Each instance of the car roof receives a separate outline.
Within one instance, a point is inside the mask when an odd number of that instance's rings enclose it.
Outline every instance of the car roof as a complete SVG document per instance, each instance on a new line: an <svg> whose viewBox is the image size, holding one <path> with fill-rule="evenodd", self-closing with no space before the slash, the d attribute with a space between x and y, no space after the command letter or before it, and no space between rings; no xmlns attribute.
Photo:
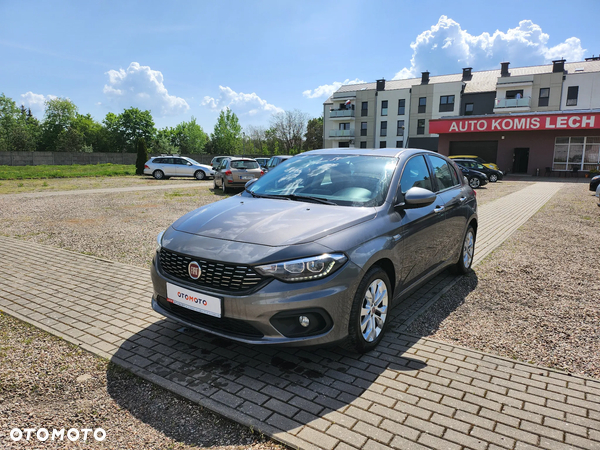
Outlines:
<svg viewBox="0 0 600 450"><path fill-rule="evenodd" d="M255 161L255 159L254 158L246 157L226 157L232 161Z"/></svg>
<svg viewBox="0 0 600 450"><path fill-rule="evenodd" d="M428 153L438 155L440 154L429 150L414 148L369 148L365 149L361 148L334 148L330 149L326 149L314 150L302 153L301 155L310 154L323 154L346 155L360 155L394 157L399 157L403 155L409 156L408 155L420 153Z"/></svg>

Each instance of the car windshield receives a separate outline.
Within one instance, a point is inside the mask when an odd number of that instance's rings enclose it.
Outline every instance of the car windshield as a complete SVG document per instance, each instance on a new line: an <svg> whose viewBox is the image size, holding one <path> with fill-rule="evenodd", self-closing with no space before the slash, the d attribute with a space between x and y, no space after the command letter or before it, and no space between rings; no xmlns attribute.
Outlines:
<svg viewBox="0 0 600 450"><path fill-rule="evenodd" d="M244 160L234 160L236 161L231 161L230 168L235 169L256 169L260 167L256 161Z"/></svg>
<svg viewBox="0 0 600 450"><path fill-rule="evenodd" d="M292 158L283 165L278 166L252 185L248 190L253 196L279 197L293 200L310 201L321 203L331 203L344 206L379 206L383 204L387 195L393 173L397 164L397 159L393 157L384 157L364 155L338 155L317 154L313 155L299 155Z"/></svg>

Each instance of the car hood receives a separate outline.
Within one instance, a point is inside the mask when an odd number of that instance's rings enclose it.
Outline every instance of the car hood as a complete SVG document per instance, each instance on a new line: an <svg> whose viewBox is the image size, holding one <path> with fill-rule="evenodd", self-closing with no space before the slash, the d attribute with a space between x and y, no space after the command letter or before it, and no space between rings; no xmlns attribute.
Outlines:
<svg viewBox="0 0 600 450"><path fill-rule="evenodd" d="M360 208L326 205L304 202L235 196L200 208L189 213L177 220L172 226L175 230L200 236L268 246L281 246L308 243L347 228L375 218L377 214L376 208Z"/></svg>

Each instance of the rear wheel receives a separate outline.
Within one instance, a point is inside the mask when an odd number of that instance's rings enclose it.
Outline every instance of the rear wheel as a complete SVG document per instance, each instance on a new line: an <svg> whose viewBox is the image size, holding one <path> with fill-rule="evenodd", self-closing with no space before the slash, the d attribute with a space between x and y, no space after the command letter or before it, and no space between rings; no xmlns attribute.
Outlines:
<svg viewBox="0 0 600 450"><path fill-rule="evenodd" d="M226 185L226 181L224 178L222 181L222 192L225 194L229 193L230 189L228 189Z"/></svg>
<svg viewBox="0 0 600 450"><path fill-rule="evenodd" d="M474 229L470 224L465 235L463 242L460 258L454 267L454 272L460 274L467 274L471 269L472 264L474 255L475 241L475 234Z"/></svg>
<svg viewBox="0 0 600 450"><path fill-rule="evenodd" d="M494 183L498 181L498 176L495 174L491 174L489 177L489 181Z"/></svg>
<svg viewBox="0 0 600 450"><path fill-rule="evenodd" d="M163 172L160 170L155 170L153 173L154 178L158 180L164 179L164 172Z"/></svg>
<svg viewBox="0 0 600 450"><path fill-rule="evenodd" d="M474 189L480 187L481 183L478 177L473 177L469 179L469 185Z"/></svg>
<svg viewBox="0 0 600 450"><path fill-rule="evenodd" d="M386 273L382 268L375 266L369 270L359 285L355 294L349 320L347 347L359 353L365 353L375 348L382 339L388 323L387 317L392 297L389 279Z"/></svg>
<svg viewBox="0 0 600 450"><path fill-rule="evenodd" d="M204 179L206 175L205 174L202 170L197 170L194 175L197 180L202 180Z"/></svg>

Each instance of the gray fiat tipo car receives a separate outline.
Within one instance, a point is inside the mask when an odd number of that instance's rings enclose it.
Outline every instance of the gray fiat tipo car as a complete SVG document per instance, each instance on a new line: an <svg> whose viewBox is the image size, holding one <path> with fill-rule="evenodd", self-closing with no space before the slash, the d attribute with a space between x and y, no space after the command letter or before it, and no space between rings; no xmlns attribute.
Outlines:
<svg viewBox="0 0 600 450"><path fill-rule="evenodd" d="M241 194L198 208L180 218L158 237L158 247L151 271L154 290L152 305L155 311L191 327L234 340L254 344L305 345L343 344L359 352L370 351L380 342L388 324L390 309L407 293L449 266L463 273L469 272L473 259L477 222L475 194L454 162L436 153L417 149L340 149L311 151L295 156L257 180L251 180Z"/></svg>

